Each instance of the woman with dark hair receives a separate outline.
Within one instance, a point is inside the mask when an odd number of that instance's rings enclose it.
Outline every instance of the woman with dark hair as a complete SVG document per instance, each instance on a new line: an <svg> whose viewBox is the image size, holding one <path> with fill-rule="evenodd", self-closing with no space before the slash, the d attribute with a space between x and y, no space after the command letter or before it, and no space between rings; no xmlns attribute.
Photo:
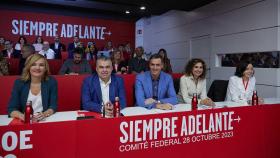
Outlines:
<svg viewBox="0 0 280 158"><path fill-rule="evenodd" d="M85 49L86 59L89 60L97 60L97 55L98 51L96 45L92 43L93 44L88 44L87 48Z"/></svg>
<svg viewBox="0 0 280 158"><path fill-rule="evenodd" d="M170 63L170 59L167 57L167 53L165 49L161 48L158 52L158 54L162 57L163 61L163 69L162 70L167 73L172 73L172 68Z"/></svg>
<svg viewBox="0 0 280 158"><path fill-rule="evenodd" d="M27 44L27 40L24 36L20 36L15 46L15 50L19 52L21 52L21 47L22 49L23 45Z"/></svg>
<svg viewBox="0 0 280 158"><path fill-rule="evenodd" d="M14 84L11 97L9 102L8 109L8 115L14 118L17 118L24 121L24 111L27 101L32 101L32 105L34 112L34 116L33 121L39 121L51 115L56 111L57 107L57 81L53 77L49 76L50 74L49 66L46 59L43 55L37 54L33 54L26 59L25 66L22 73L21 78L16 80Z"/></svg>
<svg viewBox="0 0 280 158"><path fill-rule="evenodd" d="M178 101L182 103L186 103L190 104L194 93L196 93L198 98L198 102L203 105L214 106L214 102L209 98L207 97L206 88L206 78L205 80L206 72L206 66L205 62L201 59L191 59L187 64L185 68L185 75L183 75L180 79L180 87L178 95Z"/></svg>
<svg viewBox="0 0 280 158"><path fill-rule="evenodd" d="M251 101L253 93L253 92L255 89L256 80L254 76L254 71L253 66L250 62L246 61L242 61L236 68L235 75L231 77L230 77L228 86L227 90L226 101L230 101L243 103L246 104ZM259 103L263 103L263 99L261 98L259 98Z"/></svg>

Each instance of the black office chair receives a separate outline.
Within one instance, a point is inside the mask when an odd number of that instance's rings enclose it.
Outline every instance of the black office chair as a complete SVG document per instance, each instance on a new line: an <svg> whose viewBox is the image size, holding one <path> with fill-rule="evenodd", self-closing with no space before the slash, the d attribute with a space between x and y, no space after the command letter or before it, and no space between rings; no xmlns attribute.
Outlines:
<svg viewBox="0 0 280 158"><path fill-rule="evenodd" d="M214 80L211 85L209 89L208 94L207 94L209 98L210 98L215 102L224 101L226 96L228 83L228 80Z"/></svg>
<svg viewBox="0 0 280 158"><path fill-rule="evenodd" d="M177 78L173 79L174 88L176 93L177 94L178 94L180 86L180 78Z"/></svg>

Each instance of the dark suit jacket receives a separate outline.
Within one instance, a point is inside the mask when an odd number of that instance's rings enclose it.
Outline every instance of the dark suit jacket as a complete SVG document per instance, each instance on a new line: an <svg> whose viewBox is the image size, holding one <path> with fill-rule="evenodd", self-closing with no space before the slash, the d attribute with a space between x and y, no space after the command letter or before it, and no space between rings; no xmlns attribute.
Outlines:
<svg viewBox="0 0 280 158"><path fill-rule="evenodd" d="M147 62L143 59L138 59L137 57L133 57L135 58L130 59L128 64L129 68L129 72L130 74L133 70L134 71L138 73L142 73L140 72L145 71L147 70Z"/></svg>
<svg viewBox="0 0 280 158"><path fill-rule="evenodd" d="M74 43L70 43L68 46L67 50L68 52L68 59L73 59L73 55L75 47L75 44Z"/></svg>
<svg viewBox="0 0 280 158"><path fill-rule="evenodd" d="M82 89L82 106L84 110L92 111L101 113L102 103L102 95L99 78L97 74L93 74L85 79L83 82ZM126 97L124 85L124 82L122 78L113 74L111 76L111 82L109 86L109 98L112 103L114 103L115 99L115 97L119 97L121 109L122 108L126 107Z"/></svg>
<svg viewBox="0 0 280 158"><path fill-rule="evenodd" d="M16 110L19 111L24 112L30 88L30 85L31 81L26 81L26 82L20 79L16 79L18 80L15 80L14 85L8 107L8 114L10 115L11 112ZM41 93L42 97L43 111L45 111L48 109L53 109L55 112L57 109L57 82L53 77L49 77L49 79L41 82Z"/></svg>
<svg viewBox="0 0 280 158"><path fill-rule="evenodd" d="M118 66L116 71L115 67L113 63L113 69L112 73L115 73L122 70L120 69L123 67L127 68L127 62L125 61L121 61Z"/></svg>
<svg viewBox="0 0 280 158"><path fill-rule="evenodd" d="M65 45L61 43L58 44L58 49L55 49L55 43L51 43L53 44L50 44L50 47L53 51L54 49L55 55L55 59L61 59L61 50L64 51L65 51Z"/></svg>
<svg viewBox="0 0 280 158"><path fill-rule="evenodd" d="M13 50L13 51L11 55L11 58L20 58L21 56L20 52L19 52L14 49ZM3 53L3 57L8 57L8 53L7 50L3 50L2 53Z"/></svg>

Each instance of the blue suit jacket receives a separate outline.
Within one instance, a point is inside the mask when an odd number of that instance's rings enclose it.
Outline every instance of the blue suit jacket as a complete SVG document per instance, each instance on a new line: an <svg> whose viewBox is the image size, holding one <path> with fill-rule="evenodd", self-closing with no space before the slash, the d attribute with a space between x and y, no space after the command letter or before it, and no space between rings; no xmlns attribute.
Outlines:
<svg viewBox="0 0 280 158"><path fill-rule="evenodd" d="M8 107L8 114L10 115L11 112L16 110L19 111L24 112L30 88L30 80L26 82L20 79L16 79L18 80L15 80L11 96ZM41 82L41 93L42 97L43 111L45 111L48 109L53 109L55 112L57 109L57 82L54 78L50 76L48 80L44 81Z"/></svg>
<svg viewBox="0 0 280 158"><path fill-rule="evenodd" d="M97 74L96 73L88 77L83 81L82 90L82 106L84 110L92 111L101 113L102 103L102 95L99 78ZM124 82L122 78L112 74L111 77L111 82L109 86L109 98L112 103L115 101L115 97L119 96L121 108L127 107L126 106L126 98L124 86Z"/></svg>
<svg viewBox="0 0 280 158"><path fill-rule="evenodd" d="M153 98L152 78L150 72L151 71L145 71L147 72L137 75L136 79L135 88L135 92L137 104L139 106L145 107L149 109L154 108L155 104L156 103L152 104L145 105L145 99L152 98ZM178 103L176 93L174 88L173 81L172 77L169 74L162 72L160 73L160 77L158 89L158 100L162 103L169 103L173 105L174 105Z"/></svg>

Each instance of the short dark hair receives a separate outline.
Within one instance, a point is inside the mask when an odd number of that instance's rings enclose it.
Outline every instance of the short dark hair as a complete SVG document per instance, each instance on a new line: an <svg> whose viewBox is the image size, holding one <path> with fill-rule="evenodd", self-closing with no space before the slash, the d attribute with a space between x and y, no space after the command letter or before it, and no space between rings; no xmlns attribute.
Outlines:
<svg viewBox="0 0 280 158"><path fill-rule="evenodd" d="M235 75L235 76L242 77L244 72L249 64L253 64L248 61L243 61L239 63L236 68Z"/></svg>
<svg viewBox="0 0 280 158"><path fill-rule="evenodd" d="M200 78L204 79L206 76L206 66L205 62L201 59L197 58L195 58L191 59L186 65L185 68L185 72L187 76L188 76L192 75L192 71L194 67L197 63L202 63L203 69L203 71L200 77Z"/></svg>
<svg viewBox="0 0 280 158"><path fill-rule="evenodd" d="M112 61L110 57L104 56L99 56L96 61L96 65L97 63L97 61L101 60L105 61L110 60L108 61Z"/></svg>
<svg viewBox="0 0 280 158"><path fill-rule="evenodd" d="M27 44L27 40L26 37L21 35L20 37L19 35L18 42L19 43L20 43L20 39L23 38L24 42L24 44Z"/></svg>
<svg viewBox="0 0 280 158"><path fill-rule="evenodd" d="M78 48L75 48L73 53L76 54L82 54L80 55L84 54L84 49L82 48L76 47Z"/></svg>
<svg viewBox="0 0 280 158"><path fill-rule="evenodd" d="M163 61L162 57L158 54L157 53L152 55L151 56L149 60L149 62L153 59L161 59L161 63Z"/></svg>

